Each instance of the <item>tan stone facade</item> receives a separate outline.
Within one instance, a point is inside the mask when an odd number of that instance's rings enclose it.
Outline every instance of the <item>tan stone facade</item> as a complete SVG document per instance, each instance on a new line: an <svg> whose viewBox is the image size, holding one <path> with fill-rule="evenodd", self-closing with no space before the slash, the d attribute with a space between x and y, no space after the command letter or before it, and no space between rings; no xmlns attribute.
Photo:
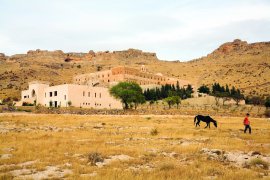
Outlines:
<svg viewBox="0 0 270 180"><path fill-rule="evenodd" d="M38 82L33 82L29 83L29 90L22 91L21 100L17 105L21 105L23 102L40 104L46 107L68 107L71 101L71 106L78 107L88 108L103 109L122 109L122 103L114 98L109 94L108 88L102 87L96 87L83 85L71 84L66 84L54 86L50 86L46 83L36 81Z"/></svg>
<svg viewBox="0 0 270 180"><path fill-rule="evenodd" d="M94 85L109 86L118 82L135 82L142 86L143 85L159 85L172 84L176 85L178 80L180 86L186 86L191 83L188 81L178 79L165 76L164 76L160 73L154 74L147 72L146 66L142 66L140 70L134 68L124 67L117 67L113 68L110 70L102 71L94 73L84 74L75 76L73 80L75 84L86 85Z"/></svg>
<svg viewBox="0 0 270 180"><path fill-rule="evenodd" d="M74 77L74 84L65 84L53 86L49 86L49 82L42 82L38 81L30 82L28 90L22 91L21 96L21 101L16 105L22 105L23 102L39 104L48 107L68 107L71 102L71 106L78 107L88 108L103 109L122 109L122 103L118 100L113 97L109 94L109 87L123 81L130 82L135 82L139 84L143 89L160 86L167 84L172 84L176 85L178 80L181 86L186 86L190 82L164 76L160 73L156 74L152 74L148 72L144 65L139 70L133 68L123 67L116 67L109 70L86 74L78 75Z"/></svg>

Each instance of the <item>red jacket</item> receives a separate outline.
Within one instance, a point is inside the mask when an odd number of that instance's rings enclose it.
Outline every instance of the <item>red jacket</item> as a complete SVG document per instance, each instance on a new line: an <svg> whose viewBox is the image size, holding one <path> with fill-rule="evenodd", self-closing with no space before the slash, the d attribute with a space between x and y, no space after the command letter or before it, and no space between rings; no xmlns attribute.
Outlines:
<svg viewBox="0 0 270 180"><path fill-rule="evenodd" d="M249 122L248 117L245 117L244 121L244 125L250 125L250 120Z"/></svg>

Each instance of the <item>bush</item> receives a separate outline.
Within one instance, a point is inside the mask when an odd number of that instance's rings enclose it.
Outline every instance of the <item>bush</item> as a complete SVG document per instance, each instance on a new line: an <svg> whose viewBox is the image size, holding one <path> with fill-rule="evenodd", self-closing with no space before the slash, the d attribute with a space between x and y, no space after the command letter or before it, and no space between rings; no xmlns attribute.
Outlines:
<svg viewBox="0 0 270 180"><path fill-rule="evenodd" d="M94 152L93 153L89 153L88 158L88 162L91 163L92 166L95 166L97 162L103 162L104 160L101 155L100 153Z"/></svg>
<svg viewBox="0 0 270 180"><path fill-rule="evenodd" d="M253 159L250 161L250 165L253 166L260 166L258 167L262 166L262 168L267 170L269 166L269 164L265 161L259 158L255 158L257 159Z"/></svg>
<svg viewBox="0 0 270 180"><path fill-rule="evenodd" d="M158 135L158 130L155 128L151 130L150 134L153 136Z"/></svg>
<svg viewBox="0 0 270 180"><path fill-rule="evenodd" d="M159 168L159 170L163 171L167 171L170 170L175 169L175 165L172 163L163 163L165 164L161 164Z"/></svg>
<svg viewBox="0 0 270 180"><path fill-rule="evenodd" d="M26 102L24 102L23 101L22 106L34 106L34 104Z"/></svg>
<svg viewBox="0 0 270 180"><path fill-rule="evenodd" d="M270 116L270 109L266 109L264 115L269 118Z"/></svg>
<svg viewBox="0 0 270 180"><path fill-rule="evenodd" d="M265 107L268 108L270 107L270 97L267 97L265 101Z"/></svg>

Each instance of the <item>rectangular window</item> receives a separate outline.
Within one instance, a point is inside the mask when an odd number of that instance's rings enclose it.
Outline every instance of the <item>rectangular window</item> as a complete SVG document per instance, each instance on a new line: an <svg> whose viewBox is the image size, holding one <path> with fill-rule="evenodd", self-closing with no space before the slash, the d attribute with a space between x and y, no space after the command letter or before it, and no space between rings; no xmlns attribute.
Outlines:
<svg viewBox="0 0 270 180"><path fill-rule="evenodd" d="M101 93L99 94L100 96L101 99Z"/></svg>
<svg viewBox="0 0 270 180"><path fill-rule="evenodd" d="M66 100L66 95L64 95L64 100Z"/></svg>
<svg viewBox="0 0 270 180"><path fill-rule="evenodd" d="M45 99L46 97L46 92L45 94Z"/></svg>
<svg viewBox="0 0 270 180"><path fill-rule="evenodd" d="M51 98L53 93L51 92L50 92L49 93Z"/></svg>
<svg viewBox="0 0 270 180"><path fill-rule="evenodd" d="M85 96L85 91L83 91L83 96Z"/></svg>
<svg viewBox="0 0 270 180"><path fill-rule="evenodd" d="M24 96L24 98L27 98L27 96Z"/></svg>
<svg viewBox="0 0 270 180"><path fill-rule="evenodd" d="M57 91L54 91L54 96L57 96Z"/></svg>
<svg viewBox="0 0 270 180"><path fill-rule="evenodd" d="M90 92L88 92L88 97L90 97Z"/></svg>
<svg viewBox="0 0 270 180"><path fill-rule="evenodd" d="M95 94L95 99L96 97L96 92Z"/></svg>

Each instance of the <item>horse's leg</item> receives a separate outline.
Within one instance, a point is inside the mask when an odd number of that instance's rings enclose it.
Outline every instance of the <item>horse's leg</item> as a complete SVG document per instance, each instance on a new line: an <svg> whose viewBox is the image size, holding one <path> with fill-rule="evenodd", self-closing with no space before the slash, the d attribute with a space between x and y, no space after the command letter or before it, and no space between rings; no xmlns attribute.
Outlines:
<svg viewBox="0 0 270 180"><path fill-rule="evenodd" d="M208 126L210 130L210 125L211 123L209 121L209 126Z"/></svg>
<svg viewBox="0 0 270 180"><path fill-rule="evenodd" d="M207 121L207 124L205 128L207 128L209 124Z"/></svg>
<svg viewBox="0 0 270 180"><path fill-rule="evenodd" d="M198 124L198 126L200 126L199 122L200 124L200 121L197 117L196 128Z"/></svg>

